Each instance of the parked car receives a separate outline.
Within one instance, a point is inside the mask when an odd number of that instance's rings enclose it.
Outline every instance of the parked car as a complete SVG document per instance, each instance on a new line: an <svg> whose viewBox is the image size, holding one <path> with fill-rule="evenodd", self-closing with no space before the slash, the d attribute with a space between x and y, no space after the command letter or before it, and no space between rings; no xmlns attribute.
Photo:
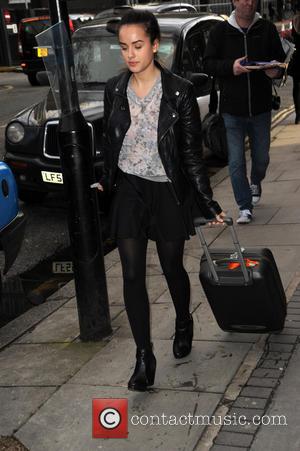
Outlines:
<svg viewBox="0 0 300 451"><path fill-rule="evenodd" d="M49 16L40 16L38 17L24 18L19 22L18 37L18 48L20 60L20 65L24 73L27 75L29 83L33 86L35 86L39 84L36 78L36 73L39 71L44 70L43 60L37 56L37 49L36 51L37 44L35 39L35 35L47 29L51 25Z"/></svg>
<svg viewBox="0 0 300 451"><path fill-rule="evenodd" d="M167 2L163 3L155 2L144 4L138 4L130 6L129 5L125 5L105 10L99 13L94 17L97 19L110 17L113 15L119 15L131 9L141 9L150 11L157 14L165 13L170 12L198 12L195 6L191 4L182 2Z"/></svg>
<svg viewBox="0 0 300 451"><path fill-rule="evenodd" d="M0 269L0 302L1 304L2 282L2 270L5 275L14 262L21 246L24 234L26 220L23 212L19 208L17 192L17 186L12 172L8 166L2 161L0 161L0 251L4 253L4 267Z"/></svg>
<svg viewBox="0 0 300 451"><path fill-rule="evenodd" d="M47 97L42 101L24 110L11 120L6 127L6 147L5 160L15 175L19 190L19 198L27 202L34 202L41 201L49 192L61 190L63 181L61 169L57 138L58 114L52 93L50 90ZM116 34L113 30L115 18L111 21L103 19L95 20L79 28L73 35L73 44L78 90L81 109L90 127L94 143L94 156L95 168L97 177L101 176L103 162L102 149L102 127L104 87L107 80L118 73L124 66ZM212 26L224 19L217 15L195 14L174 14L166 13L157 16L161 31L161 42L158 56L162 64L176 73L193 81L202 117L208 112L209 95L211 87L211 80L203 72L202 60L209 32Z"/></svg>
<svg viewBox="0 0 300 451"><path fill-rule="evenodd" d="M20 21L18 31L18 49L20 61L20 65L24 73L27 75L29 83L34 86L40 85L36 76L38 72L44 70L43 59L38 56L37 51L37 43L35 37L38 34L49 28L51 25L50 17L47 15L43 16L25 18ZM72 32L82 23L93 18L95 15L87 14L69 14L70 21L69 24Z"/></svg>

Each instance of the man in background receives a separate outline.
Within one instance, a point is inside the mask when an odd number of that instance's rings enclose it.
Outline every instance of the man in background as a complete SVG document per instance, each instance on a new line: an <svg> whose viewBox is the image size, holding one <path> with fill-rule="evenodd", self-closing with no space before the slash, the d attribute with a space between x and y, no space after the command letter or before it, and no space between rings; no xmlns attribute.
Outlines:
<svg viewBox="0 0 300 451"><path fill-rule="evenodd" d="M220 112L224 119L227 137L229 169L234 195L239 208L239 216L236 223L243 224L251 223L253 206L259 202L262 192L261 183L265 176L269 161L272 97L272 78L280 78L282 70L276 66L265 70L254 68L251 62L264 61L284 61L285 56L278 33L274 25L269 21L264 19L256 12L257 0L233 0L234 10L227 21L218 23L211 31L209 37L204 58L204 71L218 79L220 88ZM252 164L250 178L250 184L247 175L245 152L245 136L249 137Z"/></svg>
<svg viewBox="0 0 300 451"><path fill-rule="evenodd" d="M295 14L293 18L292 35L293 42L295 46L295 49L288 67L288 73L293 79L293 97L295 109L295 124L300 124L300 0L294 2L293 7Z"/></svg>

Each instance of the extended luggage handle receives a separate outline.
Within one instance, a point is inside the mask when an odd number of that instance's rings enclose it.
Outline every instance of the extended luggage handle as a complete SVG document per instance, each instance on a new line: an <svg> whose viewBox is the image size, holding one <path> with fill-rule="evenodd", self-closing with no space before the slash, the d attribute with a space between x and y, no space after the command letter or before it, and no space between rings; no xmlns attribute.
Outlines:
<svg viewBox="0 0 300 451"><path fill-rule="evenodd" d="M203 233L201 229L201 226L211 223L213 219L208 220L204 218L194 218L194 225L202 246L210 269L213 277L216 283L220 283L220 280L211 257L208 246ZM240 263L245 282L247 285L250 281L250 278L247 269L243 256L242 251L235 229L233 225L233 220L231 217L227 217L223 219L225 224L230 227L231 234L232 238L236 251L238 257L237 260Z"/></svg>

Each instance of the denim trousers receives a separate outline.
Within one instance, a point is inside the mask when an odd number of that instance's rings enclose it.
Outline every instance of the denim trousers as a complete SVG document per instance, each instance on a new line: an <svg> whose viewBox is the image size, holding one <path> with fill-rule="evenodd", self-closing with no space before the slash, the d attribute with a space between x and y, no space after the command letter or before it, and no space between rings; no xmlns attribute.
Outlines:
<svg viewBox="0 0 300 451"><path fill-rule="evenodd" d="M230 176L235 199L240 210L247 209L252 210L252 197L250 187L251 184L260 185L261 181L264 179L269 162L270 135L271 123L271 112L267 112L250 117L237 116L226 113L222 113L226 129L228 149L228 163ZM251 166L250 183L247 176L247 170L245 154L245 140L248 135L251 153Z"/></svg>

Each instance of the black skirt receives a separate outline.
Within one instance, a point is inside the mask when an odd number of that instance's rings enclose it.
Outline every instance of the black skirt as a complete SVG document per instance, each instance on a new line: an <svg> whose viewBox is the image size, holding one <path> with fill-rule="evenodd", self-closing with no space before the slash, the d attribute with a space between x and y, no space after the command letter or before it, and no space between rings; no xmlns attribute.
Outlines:
<svg viewBox="0 0 300 451"><path fill-rule="evenodd" d="M109 235L111 239L126 238L139 238L144 237L155 241L157 240L172 241L182 239L188 240L191 235L195 235L192 212L193 208L192 202L192 198L187 200L183 205L177 205L170 186L170 182L160 182L150 181L134 175L125 174L120 171L118 179L117 188L114 194L109 215L110 231Z"/></svg>

